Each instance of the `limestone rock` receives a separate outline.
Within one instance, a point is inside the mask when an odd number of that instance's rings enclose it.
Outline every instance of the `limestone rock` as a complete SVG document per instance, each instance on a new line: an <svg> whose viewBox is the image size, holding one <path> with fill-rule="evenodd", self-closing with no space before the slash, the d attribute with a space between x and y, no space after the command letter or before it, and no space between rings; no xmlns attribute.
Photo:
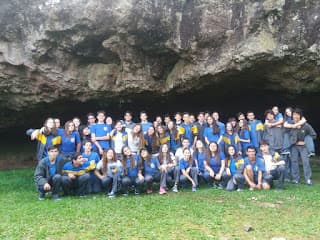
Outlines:
<svg viewBox="0 0 320 240"><path fill-rule="evenodd" d="M303 91L316 93L320 88L320 2L316 0L304 1L269 0L256 1L248 0L238 1L202 0L198 1L178 0L24 0L1 0L0 7L0 109L7 114L0 121L0 128L16 124L17 120L10 117L11 111L23 113L39 105L68 99L84 101L95 99L105 99L145 92L158 96L172 92L186 92L192 89L200 89L215 83L223 83L229 75L250 71L256 76L264 76L259 81L254 77L247 79L253 88L278 90L285 90L292 94L298 94ZM242 84L235 81L236 88Z"/></svg>

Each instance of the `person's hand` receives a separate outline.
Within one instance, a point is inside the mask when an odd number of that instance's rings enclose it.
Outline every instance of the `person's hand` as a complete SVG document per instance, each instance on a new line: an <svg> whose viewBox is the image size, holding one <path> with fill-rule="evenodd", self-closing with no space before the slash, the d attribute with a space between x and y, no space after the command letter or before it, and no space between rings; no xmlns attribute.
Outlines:
<svg viewBox="0 0 320 240"><path fill-rule="evenodd" d="M231 172L229 168L227 168L226 171L227 175L230 176L231 176Z"/></svg>
<svg viewBox="0 0 320 240"><path fill-rule="evenodd" d="M195 187L196 187L196 185L194 181L195 180L191 180L192 186Z"/></svg>
<svg viewBox="0 0 320 240"><path fill-rule="evenodd" d="M43 187L43 188L45 191L49 191L51 188L51 187L49 183L45 183Z"/></svg>
<svg viewBox="0 0 320 240"><path fill-rule="evenodd" d="M74 174L70 173L68 173L68 177L71 179L75 179L76 177Z"/></svg>
<svg viewBox="0 0 320 240"><path fill-rule="evenodd" d="M138 176L139 180L143 181L144 179L143 175L139 174Z"/></svg>
<svg viewBox="0 0 320 240"><path fill-rule="evenodd" d="M213 179L215 175L214 171L211 170L209 173L209 174Z"/></svg>
<svg viewBox="0 0 320 240"><path fill-rule="evenodd" d="M216 174L215 178L216 180L220 180L221 178L221 174L219 173L217 174Z"/></svg>
<svg viewBox="0 0 320 240"><path fill-rule="evenodd" d="M99 154L102 155L103 153L103 149L101 148L99 148Z"/></svg>
<svg viewBox="0 0 320 240"><path fill-rule="evenodd" d="M262 189L262 185L263 184L259 183L256 185L256 189L260 189L258 190Z"/></svg>

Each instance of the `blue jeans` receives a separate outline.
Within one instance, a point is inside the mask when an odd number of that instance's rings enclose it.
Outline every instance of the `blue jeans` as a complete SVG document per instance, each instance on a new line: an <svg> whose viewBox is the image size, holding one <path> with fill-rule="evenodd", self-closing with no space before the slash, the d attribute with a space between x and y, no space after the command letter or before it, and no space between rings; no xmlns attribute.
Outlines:
<svg viewBox="0 0 320 240"><path fill-rule="evenodd" d="M48 182L51 187L51 191L53 195L56 194L58 194L62 185L62 176L59 174L55 174L55 175L49 178ZM50 192L45 190L44 189L44 185L38 185L38 191L42 193L43 193Z"/></svg>
<svg viewBox="0 0 320 240"><path fill-rule="evenodd" d="M75 191L78 196L83 196L89 193L90 175L89 173L86 173L82 175L77 177L74 179L68 178L70 177L66 175L62 176L62 184L65 194L71 194L73 190L74 191Z"/></svg>

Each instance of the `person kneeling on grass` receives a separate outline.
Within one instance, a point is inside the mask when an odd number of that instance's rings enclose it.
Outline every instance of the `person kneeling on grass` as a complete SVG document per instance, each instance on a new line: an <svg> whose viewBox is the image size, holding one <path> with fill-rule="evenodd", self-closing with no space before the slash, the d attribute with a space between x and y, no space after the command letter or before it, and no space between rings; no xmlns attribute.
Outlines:
<svg viewBox="0 0 320 240"><path fill-rule="evenodd" d="M185 148L183 151L184 156L179 162L179 166L181 173L180 177L180 181L183 186L185 186L188 179L192 184L192 191L195 192L198 184L198 170L192 157L191 152L189 148Z"/></svg>
<svg viewBox="0 0 320 240"><path fill-rule="evenodd" d="M104 150L102 157L102 158L98 163L96 167L95 174L101 181L102 186L105 191L106 189L107 195L107 196L111 198L115 197L119 187L121 180L121 175L123 171L123 168L121 162L117 159L117 155L115 151L111 148L107 149L109 150Z"/></svg>
<svg viewBox="0 0 320 240"><path fill-rule="evenodd" d="M61 172L63 164L63 161L59 154L58 146L53 145L48 147L48 156L39 161L34 174L34 178L36 186L39 192L39 200L44 200L45 196L45 193L51 191L53 200L60 200L59 196L59 192L61 187L62 181Z"/></svg>
<svg viewBox="0 0 320 240"><path fill-rule="evenodd" d="M85 160L80 153L75 153L72 158L72 161L70 162L65 163L62 170L63 175L62 178L62 184L65 194L69 194L74 190L75 190L77 195L81 197L83 197L87 194L89 193L90 176L89 172L95 169L95 164L94 160L90 161L85 161Z"/></svg>
<svg viewBox="0 0 320 240"><path fill-rule="evenodd" d="M252 190L259 189L257 190L264 189L269 189L269 185L265 182L263 182L263 178L265 173L265 165L262 159L256 156L256 151L254 146L251 146L247 147L247 156L244 161L245 163L244 175L245 179L249 186L249 189Z"/></svg>
<svg viewBox="0 0 320 240"><path fill-rule="evenodd" d="M281 158L278 152L274 152L270 150L269 149L269 143L266 141L261 141L260 146L261 154L258 154L259 157L264 160L265 167L266 173L264 177L266 184L265 188L267 189L271 187L273 182L273 180L278 180L277 189L282 191L283 187L284 180L285 174L285 161L281 159Z"/></svg>
<svg viewBox="0 0 320 240"><path fill-rule="evenodd" d="M237 191L243 191L244 189L244 185L245 179L243 175L244 167L244 162L243 158L238 155L236 151L236 149L233 145L229 145L227 149L227 157L225 161L226 161L226 174L231 177L227 184L226 190L231 191L237 189Z"/></svg>

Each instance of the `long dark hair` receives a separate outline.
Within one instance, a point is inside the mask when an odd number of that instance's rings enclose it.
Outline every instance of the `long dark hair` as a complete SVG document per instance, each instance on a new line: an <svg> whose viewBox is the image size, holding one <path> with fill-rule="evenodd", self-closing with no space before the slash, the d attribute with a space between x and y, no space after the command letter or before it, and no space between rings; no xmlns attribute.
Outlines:
<svg viewBox="0 0 320 240"><path fill-rule="evenodd" d="M152 126L150 126L149 129L152 128L153 128L154 132L152 135L149 135L147 132L147 136L150 137L151 137L152 141L151 146L150 145L152 152L152 153L157 152L160 145L160 143L158 135L157 135L154 127Z"/></svg>
<svg viewBox="0 0 320 240"><path fill-rule="evenodd" d="M73 122L72 121L68 121L66 122L64 128L65 126L64 131L66 136L69 136L72 132L69 131L69 125L72 124L74 125L75 128L75 126Z"/></svg>
<svg viewBox="0 0 320 240"><path fill-rule="evenodd" d="M168 127L167 130L170 135L171 133L174 138L174 140L178 139L179 135L178 137L178 131L176 126L174 122L175 121L169 121L168 123L169 125L169 122L172 122L173 126L174 127L170 130Z"/></svg>
<svg viewBox="0 0 320 240"><path fill-rule="evenodd" d="M150 165L151 156L146 148L142 148L139 152L139 162L141 166L139 166L143 168L143 162L145 161L149 167ZM141 157L142 151L146 151L147 152L147 156L145 160L142 156Z"/></svg>
<svg viewBox="0 0 320 240"><path fill-rule="evenodd" d="M200 152L198 148L196 146L198 141L202 143L203 147L202 145L202 153L205 153L206 155L206 149L203 141L199 139L196 141L194 152L193 156L194 154L194 156L198 156L198 155Z"/></svg>
<svg viewBox="0 0 320 240"><path fill-rule="evenodd" d="M216 163L219 163L220 161L220 157L219 144L218 146L217 142L210 142L209 146L208 144L208 149L206 161L209 166L210 164L210 160L213 155L214 155ZM214 144L215 144L217 148L218 149L214 152L211 152L210 148L210 144L211 145Z"/></svg>
<svg viewBox="0 0 320 240"><path fill-rule="evenodd" d="M167 162L168 163L172 163L172 161L171 157L168 144L163 144L163 145L160 146L159 155L158 154L159 163L162 164L164 159L165 158ZM164 145L166 145L168 148L168 149L167 153L163 153L162 148L163 150Z"/></svg>
<svg viewBox="0 0 320 240"><path fill-rule="evenodd" d="M248 130L249 132L249 128L247 120L243 119L244 120L241 120L238 122L243 121L243 127L240 128L239 135L241 137L243 137L245 130Z"/></svg>
<svg viewBox="0 0 320 240"><path fill-rule="evenodd" d="M143 136L142 128L141 124L136 124L133 128L132 132L132 136L133 138L138 137L139 139L139 148L140 148L144 147L145 143L144 134ZM137 126L140 126L140 131L137 133L134 132L134 128Z"/></svg>
<svg viewBox="0 0 320 240"><path fill-rule="evenodd" d="M193 157L191 153L191 150L188 148L184 148L183 151L183 155L185 151L189 151L190 153L190 159L188 161L191 167L193 165L194 161Z"/></svg>
<svg viewBox="0 0 320 240"><path fill-rule="evenodd" d="M237 163L238 159L239 161L239 156L234 145L229 145L227 148L227 156L225 160L226 161L225 163L227 167L228 165L231 157L233 157ZM231 156L229 153L229 148L233 147L231 148L233 148L235 152L234 156Z"/></svg>
<svg viewBox="0 0 320 240"><path fill-rule="evenodd" d="M108 162L107 155L108 151L112 151L113 153L113 155L112 162L116 162L117 160L117 156L115 151L113 150L115 149L109 148L105 150L104 149L101 160L102 162L102 173L105 174L107 173Z"/></svg>
<svg viewBox="0 0 320 240"><path fill-rule="evenodd" d="M212 126L209 127L212 127L212 133L215 135L219 133L220 132L220 128L219 125L218 125L216 120L211 116L207 117L212 119Z"/></svg>
<svg viewBox="0 0 320 240"><path fill-rule="evenodd" d="M121 151L122 155L122 163L124 170L125 173L127 174L128 171L126 161L128 157L130 158L130 168L133 169L136 167L136 163L132 153L132 151L130 156L127 156L124 154L124 149L126 148L131 149L127 146L123 146Z"/></svg>

